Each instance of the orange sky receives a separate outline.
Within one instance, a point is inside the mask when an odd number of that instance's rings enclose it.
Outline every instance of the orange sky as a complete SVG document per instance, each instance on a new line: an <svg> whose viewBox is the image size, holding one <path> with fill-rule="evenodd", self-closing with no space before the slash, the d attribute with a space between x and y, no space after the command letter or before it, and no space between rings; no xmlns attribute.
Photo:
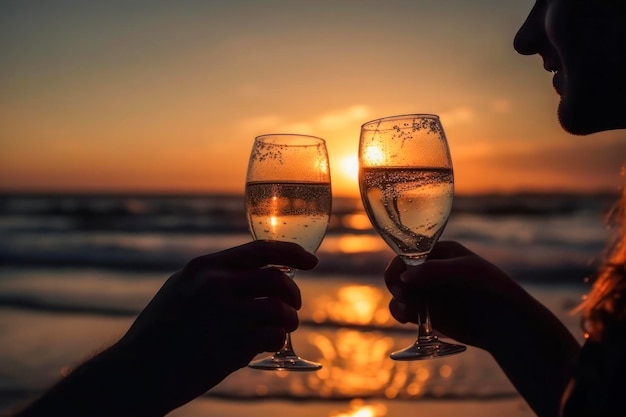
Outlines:
<svg viewBox="0 0 626 417"><path fill-rule="evenodd" d="M0 6L0 120L0 188L18 190L243 192L249 149L255 136L273 132L314 134L328 140L335 195L356 194L358 189L346 162L356 155L360 124L387 115L421 112L440 114L450 143L458 193L528 189L615 190L624 179L618 174L624 161L624 131L575 138L561 131L555 118L557 98L538 57L521 57L512 50L512 38L533 3L529 1L463 0L391 1L306 1L148 2L93 1L86 4L61 0L50 6L5 1Z"/></svg>

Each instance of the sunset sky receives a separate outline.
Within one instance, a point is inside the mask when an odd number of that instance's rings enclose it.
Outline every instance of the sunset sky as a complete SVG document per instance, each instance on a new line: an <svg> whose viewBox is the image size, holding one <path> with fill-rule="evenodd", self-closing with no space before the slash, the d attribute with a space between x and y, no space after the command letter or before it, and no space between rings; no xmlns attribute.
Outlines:
<svg viewBox="0 0 626 417"><path fill-rule="evenodd" d="M355 194L358 190L350 165L357 151L360 124L377 117L420 112L440 114L451 148L458 193L512 191L523 189L616 190L623 180L619 173L624 160L624 130L574 138L562 131L555 117L558 99L539 57L518 56L512 47L512 39L534 2L527 0L310 0L139 1L95 0L56 1L7 0L0 5L0 190L243 192L249 150L256 135L275 132L312 134L327 139L335 195Z"/></svg>

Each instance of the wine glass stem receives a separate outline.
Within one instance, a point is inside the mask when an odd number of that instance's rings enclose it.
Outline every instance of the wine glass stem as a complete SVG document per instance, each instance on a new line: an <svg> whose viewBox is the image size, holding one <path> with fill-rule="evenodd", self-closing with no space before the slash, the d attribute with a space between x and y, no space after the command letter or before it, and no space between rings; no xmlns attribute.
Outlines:
<svg viewBox="0 0 626 417"><path fill-rule="evenodd" d="M433 329L430 317L429 310L427 305L419 312L418 319L418 337L416 343L419 343L419 341L427 342L438 338L433 334ZM422 256L410 257L403 257L404 261L409 269L410 268L419 265L425 262L426 258L426 254Z"/></svg>
<svg viewBox="0 0 626 417"><path fill-rule="evenodd" d="M287 333L284 345L283 346L279 351L275 352L274 357L278 358L282 357L286 357L297 356L294 351L292 345L291 337L291 333Z"/></svg>
<svg viewBox="0 0 626 417"><path fill-rule="evenodd" d="M431 340L435 338L433 334L433 329L430 317L428 306L427 306L419 313L418 320L418 340Z"/></svg>
<svg viewBox="0 0 626 417"><path fill-rule="evenodd" d="M292 345L291 336L291 332L286 334L285 342L283 346L279 351L275 352L274 356L275 358L288 357L293 357L297 356L294 351ZM295 274L295 269L285 266L278 266L279 269L290 278L293 279Z"/></svg>

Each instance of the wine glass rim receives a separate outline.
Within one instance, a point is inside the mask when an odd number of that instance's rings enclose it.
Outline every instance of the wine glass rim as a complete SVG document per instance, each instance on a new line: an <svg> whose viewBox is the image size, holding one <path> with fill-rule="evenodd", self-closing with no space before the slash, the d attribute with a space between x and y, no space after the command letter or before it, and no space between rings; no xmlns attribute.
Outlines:
<svg viewBox="0 0 626 417"><path fill-rule="evenodd" d="M277 145L302 146L316 146L320 144L320 143L324 144L326 143L325 139L316 136L304 134L288 133L271 133L267 134L263 134L255 137L255 141L265 141L266 139L275 138L278 140L276 141L267 141ZM290 137L303 141L300 143L290 143L288 144L280 141L280 140L288 137Z"/></svg>
<svg viewBox="0 0 626 417"><path fill-rule="evenodd" d="M384 121L392 121L408 119L414 119L418 118L425 119L433 119L438 120L440 119L439 115L431 113L409 113L411 114L406 114L390 116L383 117L379 118L363 123L361 127L363 130L374 124L379 124Z"/></svg>

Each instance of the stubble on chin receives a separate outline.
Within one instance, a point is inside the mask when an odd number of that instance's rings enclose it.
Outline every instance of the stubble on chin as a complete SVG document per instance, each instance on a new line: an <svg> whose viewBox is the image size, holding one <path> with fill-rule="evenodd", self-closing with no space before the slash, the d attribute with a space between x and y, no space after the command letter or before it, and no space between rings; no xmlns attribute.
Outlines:
<svg viewBox="0 0 626 417"><path fill-rule="evenodd" d="M582 95L573 99L567 96L562 96L558 107L557 114L558 119L561 126L565 131L573 135L580 136L588 135L615 128L613 119L610 108L611 103L606 103L601 99L589 96Z"/></svg>
<svg viewBox="0 0 626 417"><path fill-rule="evenodd" d="M571 76L567 78L560 99L557 113L558 119L563 129L572 135L588 135L609 130L626 128L626 112L621 103L626 95L626 82L621 77L614 73L602 74L594 70L584 72L585 76L577 77L575 81Z"/></svg>
<svg viewBox="0 0 626 417"><path fill-rule="evenodd" d="M580 123L575 118L571 116L566 107L561 99L557 112L557 117L559 122L561 126L566 132L571 134L580 136L585 134L581 128Z"/></svg>

